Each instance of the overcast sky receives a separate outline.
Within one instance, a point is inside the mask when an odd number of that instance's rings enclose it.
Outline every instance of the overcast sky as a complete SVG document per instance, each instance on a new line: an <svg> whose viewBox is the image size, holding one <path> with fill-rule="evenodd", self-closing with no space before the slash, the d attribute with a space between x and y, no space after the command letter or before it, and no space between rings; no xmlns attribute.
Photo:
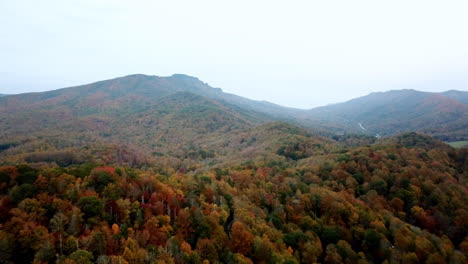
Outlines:
<svg viewBox="0 0 468 264"><path fill-rule="evenodd" d="M451 89L468 90L468 1L443 1L381 0L265 1L228 1L216 0L210 1L102 0L58 1L44 0L1 0L0 5L0 93L17 93L48 90L77 85L137 73L164 76L180 73L191 75L225 91L254 99L266 100L287 106L307 108L343 101L377 91L408 88L429 91L442 91Z"/></svg>

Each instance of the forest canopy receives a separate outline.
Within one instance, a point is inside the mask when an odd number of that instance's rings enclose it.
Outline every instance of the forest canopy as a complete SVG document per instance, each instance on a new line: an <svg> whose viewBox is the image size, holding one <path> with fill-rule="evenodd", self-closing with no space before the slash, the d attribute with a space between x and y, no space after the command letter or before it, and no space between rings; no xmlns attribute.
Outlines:
<svg viewBox="0 0 468 264"><path fill-rule="evenodd" d="M27 163L0 167L0 255L3 263L101 263L385 263L466 263L468 255L467 150L444 147L416 134L409 134L388 142L342 149L334 152L291 157L273 162L259 161L199 170L177 170L166 168L137 169L125 166L87 163L82 165L60 166L55 163ZM311 146L295 144L290 148L281 149L282 153L300 151Z"/></svg>

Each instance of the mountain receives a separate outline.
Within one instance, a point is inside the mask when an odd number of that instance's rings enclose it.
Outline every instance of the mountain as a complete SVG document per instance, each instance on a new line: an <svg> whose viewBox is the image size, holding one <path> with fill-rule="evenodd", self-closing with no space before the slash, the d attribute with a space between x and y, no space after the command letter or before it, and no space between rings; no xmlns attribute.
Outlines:
<svg viewBox="0 0 468 264"><path fill-rule="evenodd" d="M219 88L213 88L194 77L181 74L175 74L169 77L161 77L136 74L110 80L102 81L86 85L39 93L31 93L11 96L1 102L4 110L9 111L15 111L41 108L41 106L66 106L78 115L88 115L107 111L136 110L131 107L139 106L137 108L141 109L164 97L172 95L179 92L187 92L202 96L235 106L240 107L244 110L267 114L273 114L277 117L284 118L290 118L295 114L303 111L296 109L279 106L268 102L252 100L231 94L225 93Z"/></svg>
<svg viewBox="0 0 468 264"><path fill-rule="evenodd" d="M441 93L443 95L447 97L462 103L467 104L468 104L468 92L464 91L451 90Z"/></svg>
<svg viewBox="0 0 468 264"><path fill-rule="evenodd" d="M309 111L309 120L326 125L333 124L345 130L383 136L393 135L406 131L419 131L434 136L443 140L462 140L468 138L468 106L466 102L468 92L456 91L450 91L443 93L431 93L412 90L392 90L394 91L374 93L342 103L316 108Z"/></svg>
<svg viewBox="0 0 468 264"><path fill-rule="evenodd" d="M262 101L252 100L224 92L218 88L214 88L194 77L180 74L164 77L136 74L75 87L66 88L45 92L5 96L0 98L0 158L3 162L29 161L48 161L67 156L60 163L64 164L95 159L140 164L168 161L176 167L182 164L189 166L192 160L202 161L206 164L219 164L234 160L246 160L257 154L298 159L308 156L310 152L302 150L308 146L328 146L334 143L323 136L331 137L348 146L373 143L374 139L349 137L350 134L391 135L406 131L419 131L446 140L462 140L467 138L467 105L462 102L467 92L449 91L443 94L436 94L407 90L376 93L339 104L308 110L289 108ZM306 127L308 135L304 134L299 127ZM267 127L277 127L276 131Z"/></svg>
<svg viewBox="0 0 468 264"><path fill-rule="evenodd" d="M50 160L50 153L54 152L54 157L64 155L63 150L84 155L101 158L109 148L111 159L128 161L167 158L172 162L196 159L207 159L207 162L223 162L229 157L234 158L246 148L261 150L277 144L273 141L260 146L258 142L247 145L245 140L236 136L240 134L253 138L249 134L262 134L263 125L278 120L295 120L295 116L306 111L283 107L266 102L256 101L223 92L218 88L213 88L197 79L186 75L177 74L167 77L140 75L132 75L85 85L45 92L14 95L0 98L0 144L5 145L3 155L12 160L26 159L32 161ZM129 153L134 157L122 157L114 153L130 148ZM270 130L272 138L287 137L291 132L282 132L277 136ZM237 144L232 141L239 138L242 143ZM257 133L251 130L258 128Z"/></svg>
<svg viewBox="0 0 468 264"><path fill-rule="evenodd" d="M193 77L182 75L166 77L133 75L120 78L47 92L0 97L0 254L2 263L320 263L463 263L468 259L468 195L468 148L455 148L430 136L413 132L377 139L373 133L388 130L388 135L404 130L441 129L440 133L465 133L466 105L443 94L431 94L408 90L373 94L344 103L308 111L286 108L225 93ZM448 94L459 99L464 95L452 92Z"/></svg>

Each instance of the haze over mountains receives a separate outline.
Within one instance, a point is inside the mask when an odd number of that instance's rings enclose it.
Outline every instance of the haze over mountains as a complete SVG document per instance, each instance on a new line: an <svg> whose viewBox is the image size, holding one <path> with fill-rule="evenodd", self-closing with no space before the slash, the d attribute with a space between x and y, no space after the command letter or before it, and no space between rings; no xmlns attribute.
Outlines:
<svg viewBox="0 0 468 264"><path fill-rule="evenodd" d="M325 124L330 123L334 123L342 127L354 130L360 130L364 133L375 134L383 136L388 136L407 131L416 131L425 133L443 140L453 141L466 139L468 128L468 107L467 102L468 92L458 91L449 91L441 93L436 93L422 92L414 90L395 90L387 92L373 93L369 95L338 104L315 108L310 111L311 116L317 121Z"/></svg>
<svg viewBox="0 0 468 264"><path fill-rule="evenodd" d="M466 104L468 104L468 92L454 90L451 90L441 93L443 95L450 98L463 103Z"/></svg>
<svg viewBox="0 0 468 264"><path fill-rule="evenodd" d="M452 90L440 93L432 93L413 90L397 90L386 92L374 93L342 103L318 107L307 111L302 109L288 108L264 101L256 101L224 92L219 88L213 88L194 77L181 74L175 74L169 77L161 77L136 74L86 85L39 93L20 94L21 99L16 98L7 100L6 110L33 108L39 105L57 105L62 104L70 108L75 114L94 113L105 110L117 111L126 109L127 104L142 106L164 97L170 96L180 92L187 92L199 95L238 107L251 112L258 119L264 120L273 119L298 120L304 125L312 125L317 121L325 121L324 125L334 124L341 128L364 132L368 130L385 135L390 135L403 131L427 129L426 133L432 133L428 128L443 124L446 128L453 121L466 121L468 97L468 92ZM413 124L406 123L409 117L417 118ZM438 117L427 124L426 119L432 119ZM262 118L257 114L266 114ZM33 103L26 107L25 103ZM422 129L420 122L425 124ZM381 123L391 123L386 125Z"/></svg>
<svg viewBox="0 0 468 264"><path fill-rule="evenodd" d="M317 135L328 136L354 134L389 136L406 131L418 131L446 140L467 140L468 118L467 92L453 91L437 94L408 90L392 91L384 93L375 93L343 103L306 110L283 107L268 102L252 100L224 92L218 88L214 88L194 77L178 74L167 77L150 76L137 74L80 86L45 92L5 96L0 99L0 144L12 144L7 155L37 152L36 146L44 143L43 151L70 149L98 144L110 144L131 146L141 152L180 158L194 157L202 159L216 156L242 156L242 151L249 149L263 150L279 148L282 141L296 142L300 136L308 142L327 144L328 139ZM300 128L284 123L264 125L276 121L281 121L312 130L301 132Z"/></svg>
<svg viewBox="0 0 468 264"><path fill-rule="evenodd" d="M76 152L85 146L91 146L92 150L109 148L109 144L120 147L125 145L125 149L132 148L129 155L138 156L161 156L180 159L212 158L215 150L220 157L237 153L253 144L265 146L255 148L260 150L271 144L277 144L276 141L262 141L262 130L269 127L260 127L254 131L249 130L262 124L276 120L271 113L282 110L278 115L287 118L292 110L264 102L258 102L224 93L219 89L212 88L195 78L183 75L175 75L168 77L160 77L140 75L133 75L82 86L41 93L32 93L5 97L0 100L0 118L2 143L15 145L3 153L11 158L25 153L36 152L40 144L42 151L60 151L66 149ZM238 136L244 134L255 134L259 137L247 142ZM270 133L268 137L276 137L272 134L282 133L280 129ZM231 142L238 139L238 146Z"/></svg>

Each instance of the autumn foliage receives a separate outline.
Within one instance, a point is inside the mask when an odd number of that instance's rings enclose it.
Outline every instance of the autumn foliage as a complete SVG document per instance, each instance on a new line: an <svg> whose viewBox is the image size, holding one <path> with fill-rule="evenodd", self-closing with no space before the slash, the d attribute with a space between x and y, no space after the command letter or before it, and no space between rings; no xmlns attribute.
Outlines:
<svg viewBox="0 0 468 264"><path fill-rule="evenodd" d="M275 263L467 263L468 249L467 151L443 147L403 142L388 143L340 149L303 158L278 161L268 160L207 169L182 171L163 168L135 169L121 166L87 164L66 167L44 164L24 164L0 167L0 258L3 263Z"/></svg>

